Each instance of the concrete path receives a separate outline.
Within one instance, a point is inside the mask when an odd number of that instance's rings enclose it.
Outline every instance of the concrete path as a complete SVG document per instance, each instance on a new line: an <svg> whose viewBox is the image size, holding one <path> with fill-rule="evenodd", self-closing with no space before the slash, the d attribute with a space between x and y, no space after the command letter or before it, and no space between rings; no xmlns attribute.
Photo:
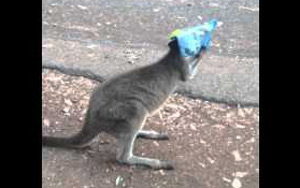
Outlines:
<svg viewBox="0 0 300 188"><path fill-rule="evenodd" d="M113 0L108 1L100 0L95 1L73 0L43 0L43 8L42 12L43 18L43 67L58 69L65 73L84 76L103 81L119 73L154 62L160 58L167 52L168 34L175 29L195 25L215 17L224 23L215 33L211 51L203 61L199 72L195 79L186 84L179 87L177 91L191 97L202 98L214 101L245 105L257 106L259 99L259 72L258 43L259 15L258 0L251 0L247 1L241 0L216 0L212 1L164 0L149 1L143 0L125 0L121 1Z"/></svg>

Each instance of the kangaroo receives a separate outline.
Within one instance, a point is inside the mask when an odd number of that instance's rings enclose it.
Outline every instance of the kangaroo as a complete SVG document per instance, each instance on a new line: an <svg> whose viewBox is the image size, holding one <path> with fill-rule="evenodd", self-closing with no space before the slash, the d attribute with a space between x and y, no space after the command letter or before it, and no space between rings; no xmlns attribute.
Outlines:
<svg viewBox="0 0 300 188"><path fill-rule="evenodd" d="M174 91L178 83L187 81L192 78L196 73L199 62L205 52L205 48L201 49L198 55L186 58L180 56L179 48L176 39L169 42L169 50L167 54L157 62L153 64L133 70L115 77L103 83L103 85L96 88L91 96L88 109L86 114L83 128L79 133L69 138L61 138L42 136L42 146L69 148L73 149L86 147L90 141L100 133L105 132L115 137L117 141L117 152L116 159L120 164L135 165L142 165L150 167L154 169L173 169L174 167L172 162L165 160L160 160L137 156L133 154L134 143L136 138L163 140L169 139L167 133L161 133L151 130L145 130L143 129L146 118L160 108L167 99Z"/></svg>

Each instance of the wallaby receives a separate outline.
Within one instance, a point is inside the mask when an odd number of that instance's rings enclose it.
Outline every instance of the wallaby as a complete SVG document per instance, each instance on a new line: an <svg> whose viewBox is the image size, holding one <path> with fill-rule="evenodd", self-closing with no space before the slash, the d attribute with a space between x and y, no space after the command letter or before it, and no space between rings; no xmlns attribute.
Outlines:
<svg viewBox="0 0 300 188"><path fill-rule="evenodd" d="M176 39L169 42L169 52L160 60L156 63L130 71L126 73L115 77L107 81L101 86L95 89L89 101L89 107L86 114L84 126L78 134L69 138L59 138L43 136L42 141L43 146L70 148L84 148L94 138L101 132L105 132L114 136L117 140L117 153L116 160L120 163L131 165L145 165L157 169L173 169L173 164L169 161L147 158L133 155L134 142L137 137L149 139L166 140L169 136L165 133L161 133L154 131L143 130L145 119L150 115L160 108L181 81L185 82L190 79L196 74L199 61L202 57L205 49L201 50L197 56L188 58L184 58L180 56L179 48Z"/></svg>

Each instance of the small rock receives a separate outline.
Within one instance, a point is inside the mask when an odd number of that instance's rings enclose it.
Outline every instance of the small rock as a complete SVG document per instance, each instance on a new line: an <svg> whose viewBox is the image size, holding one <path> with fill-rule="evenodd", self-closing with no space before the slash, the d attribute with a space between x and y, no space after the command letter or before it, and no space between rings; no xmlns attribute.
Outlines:
<svg viewBox="0 0 300 188"><path fill-rule="evenodd" d="M70 107L66 107L62 110L64 113L68 113L70 111Z"/></svg>
<svg viewBox="0 0 300 188"><path fill-rule="evenodd" d="M235 188L241 188L242 186L242 184L239 179L235 178L232 183L232 187Z"/></svg>

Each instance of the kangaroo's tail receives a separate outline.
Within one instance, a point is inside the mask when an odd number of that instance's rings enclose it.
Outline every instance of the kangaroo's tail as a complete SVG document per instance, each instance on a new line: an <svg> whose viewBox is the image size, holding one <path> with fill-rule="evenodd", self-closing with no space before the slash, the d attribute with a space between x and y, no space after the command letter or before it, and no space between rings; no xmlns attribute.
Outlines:
<svg viewBox="0 0 300 188"><path fill-rule="evenodd" d="M71 137L67 138L55 137L43 136L42 139L42 145L44 146L53 147L68 148L73 149L78 148L82 148L86 146L96 135L97 134L87 134L83 129L82 131L75 135Z"/></svg>

